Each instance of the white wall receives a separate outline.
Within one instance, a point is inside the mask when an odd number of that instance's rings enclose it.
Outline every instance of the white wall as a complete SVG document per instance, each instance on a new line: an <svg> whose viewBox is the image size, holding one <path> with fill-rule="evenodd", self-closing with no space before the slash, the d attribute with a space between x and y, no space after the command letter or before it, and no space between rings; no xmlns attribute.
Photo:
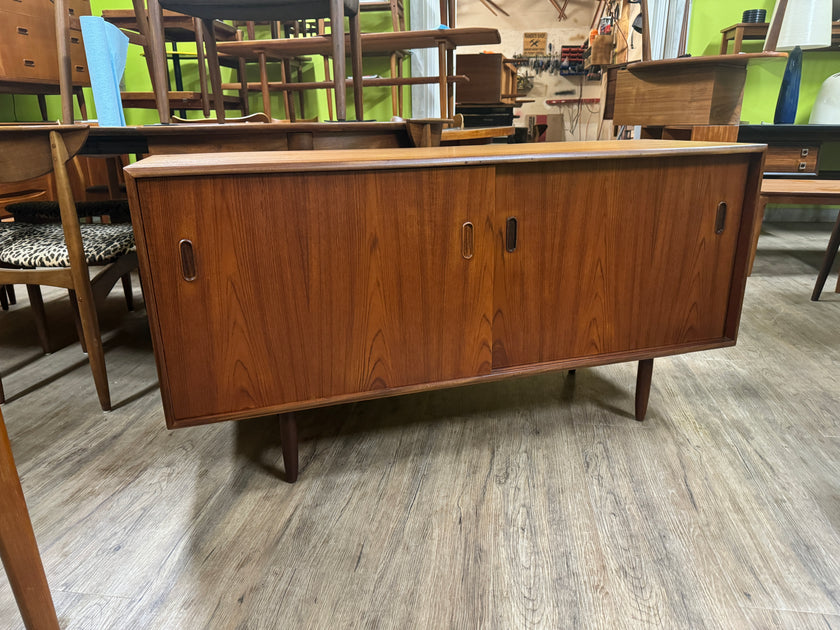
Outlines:
<svg viewBox="0 0 840 630"><path fill-rule="evenodd" d="M472 53L484 51L500 52L509 58L522 53L524 31L548 32L548 40L558 52L561 45L581 45L588 37L589 27L597 4L592 1L569 0L566 10L568 20L558 21L558 13L549 0L493 0L511 16L494 15L478 0L457 0L457 27L491 27L500 30L501 44L493 46L468 47L458 48L457 52ZM599 98L600 81L585 81L583 77L565 77L543 73L534 77L534 86L529 95L536 102L524 104L521 108L521 118L515 124L524 126L527 115L564 113L566 128L566 139L595 139L597 134L599 105L581 106L580 111L580 123L572 132L574 115L579 111L576 105L552 106L546 104L546 100L576 98L582 86L584 98ZM565 90L574 90L574 96L554 94ZM421 0L412 0L412 5Z"/></svg>

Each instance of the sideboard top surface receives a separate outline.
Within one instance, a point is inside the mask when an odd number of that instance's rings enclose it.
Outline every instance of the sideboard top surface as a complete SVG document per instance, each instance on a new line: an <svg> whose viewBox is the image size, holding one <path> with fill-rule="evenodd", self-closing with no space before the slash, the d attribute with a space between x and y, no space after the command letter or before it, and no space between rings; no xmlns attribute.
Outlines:
<svg viewBox="0 0 840 630"><path fill-rule="evenodd" d="M595 159L615 159L639 157L672 157L688 155L761 153L767 145L736 143L671 141L664 140L640 140L636 141L569 142L505 145L486 145L376 150L282 151L180 154L150 156L124 169L132 178L140 178L248 173L269 173L385 169L450 166L475 166L513 163Z"/></svg>

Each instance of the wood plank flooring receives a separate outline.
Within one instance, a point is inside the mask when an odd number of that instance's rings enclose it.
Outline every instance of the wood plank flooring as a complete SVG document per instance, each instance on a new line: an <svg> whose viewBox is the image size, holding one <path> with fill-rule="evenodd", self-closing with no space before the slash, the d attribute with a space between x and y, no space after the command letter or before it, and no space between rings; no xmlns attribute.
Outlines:
<svg viewBox="0 0 840 630"><path fill-rule="evenodd" d="M74 342L68 304L62 293L50 293L47 305L51 333L62 350L42 357L24 302L0 315L0 370L9 402L2 407L63 629L486 628L722 628L840 629L840 295L827 291L818 304L808 300L831 225L767 225L747 292L739 342L735 348L657 360L647 421L633 420L634 364L616 365L316 410L302 415L300 481L284 484L276 423L263 419L166 431L144 310L129 314L115 291L102 314L114 411L100 412L86 359ZM8 583L0 573L0 628L22 628Z"/></svg>

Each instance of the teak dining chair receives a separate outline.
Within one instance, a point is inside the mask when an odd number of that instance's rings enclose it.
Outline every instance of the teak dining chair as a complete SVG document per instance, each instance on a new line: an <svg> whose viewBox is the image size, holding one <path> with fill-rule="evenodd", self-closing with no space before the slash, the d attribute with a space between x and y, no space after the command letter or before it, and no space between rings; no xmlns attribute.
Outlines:
<svg viewBox="0 0 840 630"><path fill-rule="evenodd" d="M68 289L75 298L79 313L83 345L88 355L100 404L103 410L110 410L111 403L98 320L95 308L96 298L104 298L118 280L138 266L131 225L123 223L108 224L94 223L80 225L66 164L83 146L89 131L88 125L28 125L0 127L0 182L5 183L28 179L54 171L61 222L57 223L0 223L0 284L46 285ZM101 266L102 270L91 280L88 266Z"/></svg>
<svg viewBox="0 0 840 630"><path fill-rule="evenodd" d="M358 120L363 120L362 83L362 61L359 0L247 0L240 2L233 0L161 0L160 5L167 9L202 19L204 26L204 40L214 102L218 122L224 122L225 116L224 108L220 104L223 100L221 75L212 20L288 21L330 17L337 120L346 121L346 82L344 16L349 16L351 57L353 76L355 115ZM154 0L149 0L149 12L153 10Z"/></svg>

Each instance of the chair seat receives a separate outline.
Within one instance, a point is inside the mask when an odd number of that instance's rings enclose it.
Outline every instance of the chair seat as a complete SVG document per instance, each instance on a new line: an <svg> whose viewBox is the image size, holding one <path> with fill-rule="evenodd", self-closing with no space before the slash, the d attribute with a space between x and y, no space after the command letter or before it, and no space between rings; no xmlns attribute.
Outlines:
<svg viewBox="0 0 840 630"><path fill-rule="evenodd" d="M68 267L70 263L61 223L39 224L9 223L0 223L0 263L17 267L33 268L38 267ZM131 224L80 224L87 265L106 265L135 248L134 236Z"/></svg>
<svg viewBox="0 0 840 630"><path fill-rule="evenodd" d="M317 18L325 18L330 16L330 0L245 0L241 2L233 0L161 0L160 4L163 8L196 17L207 19L259 21L276 20L280 21ZM345 15L356 15L359 9L359 0L344 0Z"/></svg>

